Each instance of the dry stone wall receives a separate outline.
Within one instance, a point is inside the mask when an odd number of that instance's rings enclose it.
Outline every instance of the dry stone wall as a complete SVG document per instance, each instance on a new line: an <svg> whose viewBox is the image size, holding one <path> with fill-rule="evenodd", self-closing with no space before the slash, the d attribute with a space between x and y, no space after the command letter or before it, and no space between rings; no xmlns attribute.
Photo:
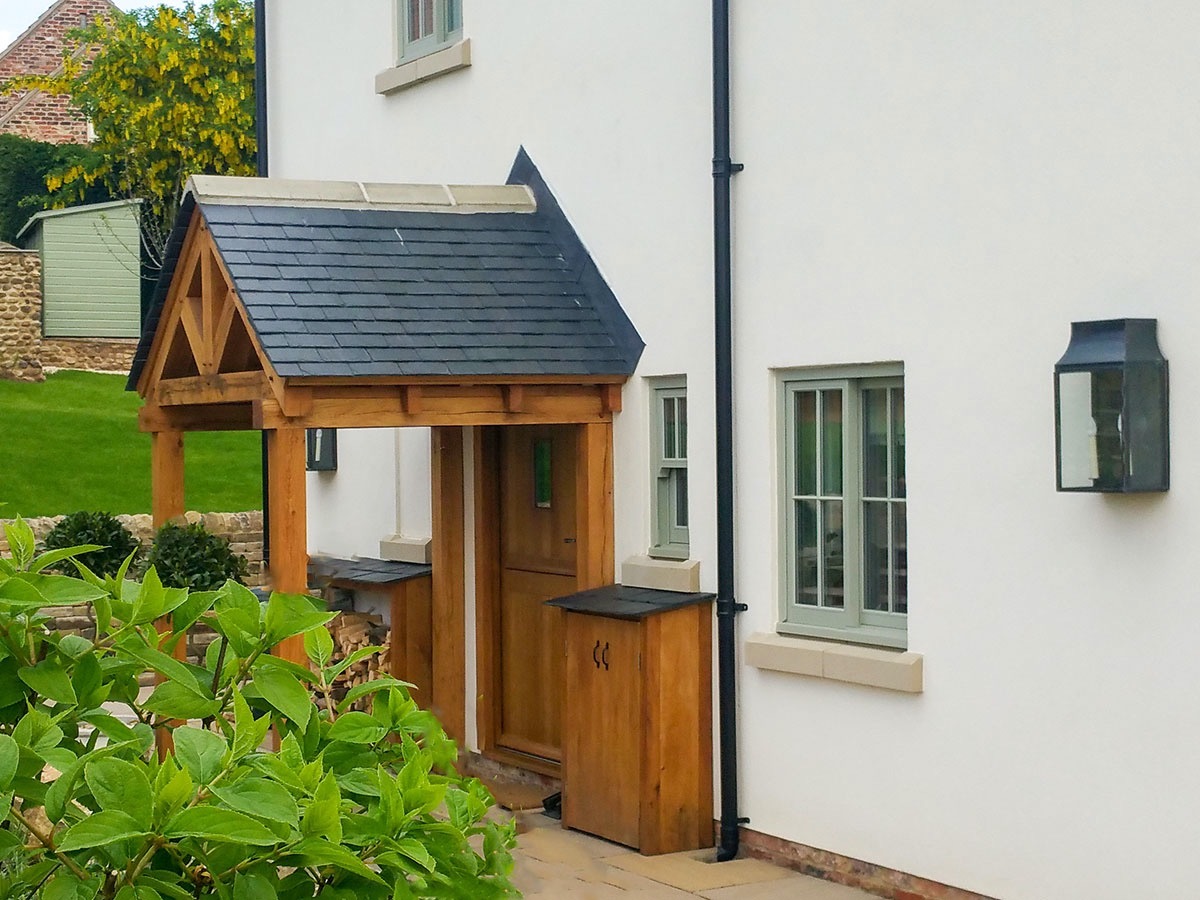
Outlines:
<svg viewBox="0 0 1200 900"><path fill-rule="evenodd" d="M188 512L185 517L188 523L201 522L210 533L229 539L232 551L247 558L249 574L246 580L248 586L257 587L263 584L265 575L263 568L263 525L261 511L231 513L206 513ZM55 626L58 630L76 632L90 638L95 635L95 625L89 609L80 607L56 607L46 611L56 619ZM151 515L122 515L116 516L144 546L148 547L153 538L154 530ZM211 629L196 626L189 635L188 655L191 660L199 662L215 636ZM63 516L26 518L40 546L47 535ZM0 528L0 555L6 555L9 548L2 528Z"/></svg>
<svg viewBox="0 0 1200 900"><path fill-rule="evenodd" d="M43 367L49 369L77 369L124 374L130 372L138 341L131 339L66 339L42 338L40 346L40 356Z"/></svg>
<svg viewBox="0 0 1200 900"><path fill-rule="evenodd" d="M40 354L41 344L41 263L37 252L0 248L0 377L22 380L39 381L44 378Z"/></svg>

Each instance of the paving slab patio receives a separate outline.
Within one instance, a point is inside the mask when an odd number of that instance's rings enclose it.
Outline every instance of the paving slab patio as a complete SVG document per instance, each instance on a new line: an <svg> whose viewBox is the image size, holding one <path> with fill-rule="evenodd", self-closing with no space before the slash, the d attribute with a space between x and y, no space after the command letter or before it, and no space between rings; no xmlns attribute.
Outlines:
<svg viewBox="0 0 1200 900"><path fill-rule="evenodd" d="M648 900L686 900L689 896L718 900L871 900L873 895L792 872L759 860L740 859L716 865L713 850L645 857L625 847L561 827L561 823L536 811L516 812L519 831L514 882L526 898L604 900L636 897Z"/></svg>

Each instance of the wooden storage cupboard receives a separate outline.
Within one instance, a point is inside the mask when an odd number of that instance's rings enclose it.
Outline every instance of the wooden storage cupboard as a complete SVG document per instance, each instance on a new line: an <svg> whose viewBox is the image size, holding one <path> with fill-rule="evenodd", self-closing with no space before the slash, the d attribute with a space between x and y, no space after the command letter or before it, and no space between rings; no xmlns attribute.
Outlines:
<svg viewBox="0 0 1200 900"><path fill-rule="evenodd" d="M354 591L370 591L386 594L389 600L390 626L390 675L413 684L413 699L423 708L431 708L432 678L432 606L431 565L364 558L353 560L316 556L309 563L309 580L322 587L326 586Z"/></svg>
<svg viewBox="0 0 1200 900"><path fill-rule="evenodd" d="M563 825L636 848L649 855L709 847L713 840L712 794L711 595L670 593L614 585L550 601L565 610L566 677L563 740Z"/></svg>

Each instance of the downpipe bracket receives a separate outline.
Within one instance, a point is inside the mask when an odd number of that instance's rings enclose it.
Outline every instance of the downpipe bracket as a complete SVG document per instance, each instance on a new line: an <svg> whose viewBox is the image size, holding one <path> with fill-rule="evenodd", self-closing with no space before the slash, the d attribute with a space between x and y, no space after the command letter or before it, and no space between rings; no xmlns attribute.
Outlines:
<svg viewBox="0 0 1200 900"><path fill-rule="evenodd" d="M734 174L740 173L745 169L745 165L741 163L737 163L727 158L723 159L714 159L712 173L714 178L727 178Z"/></svg>

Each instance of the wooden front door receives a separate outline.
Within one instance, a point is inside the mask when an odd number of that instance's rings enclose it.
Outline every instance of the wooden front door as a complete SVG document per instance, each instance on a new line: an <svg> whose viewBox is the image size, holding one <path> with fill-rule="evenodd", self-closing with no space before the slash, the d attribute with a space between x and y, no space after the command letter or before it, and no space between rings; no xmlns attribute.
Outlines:
<svg viewBox="0 0 1200 900"><path fill-rule="evenodd" d="M499 509L500 515L499 566L498 655L499 690L495 694L496 746L556 763L561 760L561 721L565 667L562 611L543 605L545 600L575 592L577 588L576 501L577 428L570 426L516 426L499 428Z"/></svg>

